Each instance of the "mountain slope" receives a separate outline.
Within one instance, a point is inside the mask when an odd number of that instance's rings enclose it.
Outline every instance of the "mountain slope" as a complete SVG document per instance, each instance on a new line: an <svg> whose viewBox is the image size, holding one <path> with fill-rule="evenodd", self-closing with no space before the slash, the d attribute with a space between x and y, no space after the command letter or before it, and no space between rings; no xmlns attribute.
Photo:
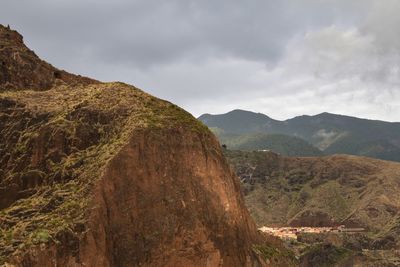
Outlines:
<svg viewBox="0 0 400 267"><path fill-rule="evenodd" d="M388 160L400 161L400 123L394 123L379 121L362 119L346 116L324 113L313 116L301 116L291 119L283 121L276 121L262 114L245 111L236 110L225 114L217 115L203 115L198 118L208 126L217 128L226 135L231 134L253 134L257 133L278 134L293 136L303 139L321 150L327 154L334 154L341 153L373 157Z"/></svg>
<svg viewBox="0 0 400 267"><path fill-rule="evenodd" d="M319 156L323 153L318 149L305 141L299 138L291 136L279 134L265 134L261 133L255 134L228 135L218 134L218 132L214 132L217 136L221 143L226 145L229 149L238 150L270 150L283 155L288 156ZM210 129L213 131L213 128Z"/></svg>
<svg viewBox="0 0 400 267"><path fill-rule="evenodd" d="M235 134L239 134L251 132L262 132L266 128L270 127L271 124L275 124L276 121L263 114L259 113L255 113L247 111L241 110L234 110L225 114L218 115L204 114L199 117L200 122L201 121L209 127L217 127L224 130L227 133Z"/></svg>
<svg viewBox="0 0 400 267"><path fill-rule="evenodd" d="M278 241L267 241L258 232L245 207L237 178L230 169L213 134L202 124L179 107L149 95L134 87L121 83L102 83L63 72L59 75L58 70L43 62L24 46L18 33L0 26L2 67L0 85L0 133L2 137L0 147L0 264L7 262L17 266L263 266L267 258L255 249L263 246L272 247L277 253L268 257L278 265L293 265L293 259L281 256L285 250Z"/></svg>
<svg viewBox="0 0 400 267"><path fill-rule="evenodd" d="M78 75L74 75L58 69L37 57L35 53L24 45L22 36L15 31L1 26L0 35L0 92L6 90L19 90L24 89L41 90L45 90L49 89L57 83L74 85L81 84L88 84L99 83L95 80Z"/></svg>
<svg viewBox="0 0 400 267"><path fill-rule="evenodd" d="M340 155L311 158L299 158L283 157L270 152L258 152L226 151L226 155L240 177L245 191L245 199L251 213L259 225L326 226L343 224L349 227L362 227L372 234L375 248L389 247L393 248L400 247L400 234L392 235L394 239L390 242L378 242L385 239L389 233L398 233L398 215L400 211L400 198L398 192L400 188L400 181L398 175L400 171L400 163L353 156Z"/></svg>

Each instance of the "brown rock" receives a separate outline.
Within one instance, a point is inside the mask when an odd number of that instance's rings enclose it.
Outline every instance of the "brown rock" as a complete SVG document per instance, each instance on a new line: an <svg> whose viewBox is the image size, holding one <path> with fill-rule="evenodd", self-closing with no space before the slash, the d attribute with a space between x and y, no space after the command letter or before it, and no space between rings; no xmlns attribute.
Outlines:
<svg viewBox="0 0 400 267"><path fill-rule="evenodd" d="M84 77L77 76L55 68L51 65L39 59L34 52L26 47L23 42L23 36L7 27L0 25L0 91L5 90L25 89L42 90L47 90L54 86L57 80L61 81L68 84L87 84L96 83L97 81Z"/></svg>
<svg viewBox="0 0 400 267"><path fill-rule="evenodd" d="M21 35L0 26L2 45L0 56L4 63L0 75L0 134L3 138L0 142L0 160L2 167L0 174L1 211L0 224L0 264L6 262L21 266L241 266L265 266L265 261L253 250L253 246L269 242L258 233L245 207L238 180L229 167L215 138L209 130L189 114L172 104L153 97L132 86L120 83L102 83L63 72L40 60L23 45ZM293 260L277 259L273 263L282 266L290 265ZM274 245L283 249L280 243Z"/></svg>

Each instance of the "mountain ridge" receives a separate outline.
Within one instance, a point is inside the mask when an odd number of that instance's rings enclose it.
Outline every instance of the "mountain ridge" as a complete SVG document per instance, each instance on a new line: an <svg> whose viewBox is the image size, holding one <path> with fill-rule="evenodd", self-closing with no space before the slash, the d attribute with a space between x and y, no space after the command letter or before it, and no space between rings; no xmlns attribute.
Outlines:
<svg viewBox="0 0 400 267"><path fill-rule="evenodd" d="M345 115L339 115L326 112L311 116L307 115L298 116L293 118L282 121L272 119L266 115L247 111L235 110L234 115L230 112L224 114L201 116L197 118L211 128L218 128L221 135L240 134L252 134L256 133L279 134L298 137L316 147L326 154L335 154L339 153L373 157L388 160L400 161L400 122L388 122L377 120L362 119ZM241 113L246 115L246 121L241 120Z"/></svg>
<svg viewBox="0 0 400 267"><path fill-rule="evenodd" d="M233 109L233 110L223 113L204 113L197 117L198 119L202 120L204 116L208 117L219 116L223 116L229 114L233 112L244 112L248 114L262 115L270 119L271 120L279 122L284 122L298 118L305 117L309 118L310 117L332 116L354 118L361 120L371 121L378 122L390 123L390 124L394 123L395 124L399 123L400 125L400 122L396 121L388 121L380 119L374 119L359 117L354 116L350 115L335 113L326 111L312 115L307 114L299 115L285 119L275 119L265 114L265 113L253 111L242 109Z"/></svg>

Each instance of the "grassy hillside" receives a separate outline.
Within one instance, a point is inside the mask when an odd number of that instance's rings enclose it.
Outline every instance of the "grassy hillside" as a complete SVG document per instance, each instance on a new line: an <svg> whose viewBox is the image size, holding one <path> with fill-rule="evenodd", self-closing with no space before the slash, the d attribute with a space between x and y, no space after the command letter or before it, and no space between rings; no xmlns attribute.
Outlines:
<svg viewBox="0 0 400 267"><path fill-rule="evenodd" d="M257 150L269 150L283 155L290 156L319 156L323 154L319 149L315 147L303 140L299 138L280 134L267 134L261 133L253 134L231 135L226 135L219 133L215 128L211 128L218 137L221 143L226 145L229 149L238 150L244 150L248 151Z"/></svg>
<svg viewBox="0 0 400 267"><path fill-rule="evenodd" d="M274 120L263 114L239 110L235 110L225 114L217 115L206 114L198 118L208 126L216 129L225 136L236 135L252 135L260 133L269 134L280 134L300 138L319 149L326 154L345 154L365 156L387 160L400 161L400 123L394 123L372 120L362 119L334 114L324 113L313 116L301 116L291 119L283 121ZM253 142L252 149L263 149L257 145L262 143ZM300 155L297 151L289 155ZM243 148L234 146L234 150ZM279 138L276 142L280 142Z"/></svg>
<svg viewBox="0 0 400 267"><path fill-rule="evenodd" d="M224 130L226 133L239 134L251 132L262 132L266 125L276 121L263 114L259 113L255 113L242 110L234 110L226 114L217 115L205 114L201 115L198 119L210 127L217 127Z"/></svg>
<svg viewBox="0 0 400 267"><path fill-rule="evenodd" d="M366 227L377 247L390 244L385 242L379 244L377 240L386 240L391 233L395 233L391 242L390 247L398 247L400 243L399 221L396 217L400 210L400 198L398 193L400 188L400 181L398 175L400 171L400 164L392 162L353 156L340 155L334 156L299 158L285 157L269 152L257 152L231 151L227 150L226 155L229 161L234 167L242 182L247 205L253 217L259 225L285 225L326 226L340 224L344 224L350 227Z"/></svg>

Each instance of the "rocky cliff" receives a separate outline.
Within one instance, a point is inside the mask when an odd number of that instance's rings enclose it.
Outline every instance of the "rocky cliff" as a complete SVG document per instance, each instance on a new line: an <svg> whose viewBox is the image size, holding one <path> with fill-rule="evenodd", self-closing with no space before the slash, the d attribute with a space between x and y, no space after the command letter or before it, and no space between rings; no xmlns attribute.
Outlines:
<svg viewBox="0 0 400 267"><path fill-rule="evenodd" d="M8 263L20 266L237 266L291 265L294 261L278 241L268 241L259 234L245 207L237 178L228 165L213 134L193 117L175 105L151 96L132 86L121 83L103 83L59 70L41 60L23 44L21 35L7 28L0 26L0 167L0 264ZM265 248L272 248L275 253L264 255Z"/></svg>
<svg viewBox="0 0 400 267"><path fill-rule="evenodd" d="M24 89L41 90L47 90L57 84L65 83L71 85L96 83L96 81L79 75L74 75L62 70L56 68L37 57L35 53L24 45L22 36L18 32L11 30L8 26L7 28L0 25L0 91L9 90L20 90Z"/></svg>

